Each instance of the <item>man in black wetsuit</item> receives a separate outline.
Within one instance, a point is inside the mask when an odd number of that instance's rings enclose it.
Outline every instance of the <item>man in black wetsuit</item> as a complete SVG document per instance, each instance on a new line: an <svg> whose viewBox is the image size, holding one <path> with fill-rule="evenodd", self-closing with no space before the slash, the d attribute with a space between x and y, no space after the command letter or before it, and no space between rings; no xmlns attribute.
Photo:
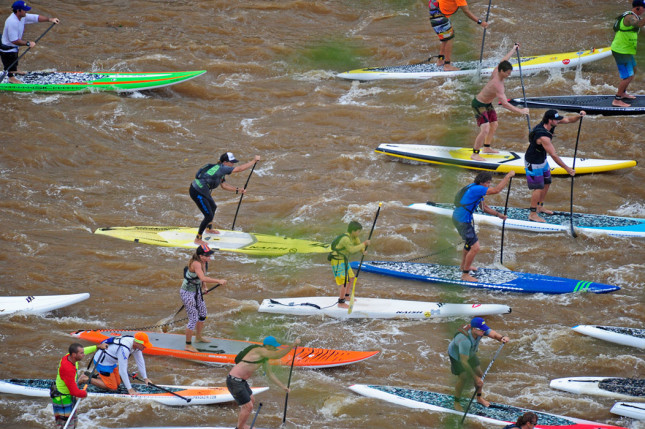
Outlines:
<svg viewBox="0 0 645 429"><path fill-rule="evenodd" d="M586 113L582 111L576 116L563 117L555 110L551 109L546 111L541 122L529 133L529 146L525 154L525 162L526 176L528 188L532 191L530 207L529 220L539 222L546 222L537 213L553 214L552 211L544 209L544 201L551 183L551 171L547 158L547 154L571 176L575 176L575 171L566 165L556 153L552 141L556 125L577 122Z"/></svg>
<svg viewBox="0 0 645 429"><path fill-rule="evenodd" d="M248 347L239 353L235 359L236 364L227 376L226 383L228 389L240 407L240 412L236 428L241 429L245 429L249 427L245 424L254 407L254 397L250 388L247 382L248 378L261 366L269 377L279 386L289 393L289 390L277 377L272 371L271 366L267 363L271 359L280 359L286 355L300 343L299 337L290 345L280 350L281 344L272 336L264 338L263 345L253 345Z"/></svg>

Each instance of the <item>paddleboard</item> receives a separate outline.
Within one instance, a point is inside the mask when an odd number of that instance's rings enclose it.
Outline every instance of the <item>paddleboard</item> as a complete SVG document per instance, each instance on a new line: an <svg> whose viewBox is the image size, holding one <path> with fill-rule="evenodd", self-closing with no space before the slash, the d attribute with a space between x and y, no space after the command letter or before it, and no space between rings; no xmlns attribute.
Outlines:
<svg viewBox="0 0 645 429"><path fill-rule="evenodd" d="M417 64L366 68L353 70L338 74L337 77L352 80L403 79L419 79L442 78L476 75L479 68L482 76L490 76L501 60L501 59L487 59L480 65L479 61L458 61L451 63L461 70L455 71L444 71L442 67L438 67L435 62L425 62ZM544 70L553 69L569 68L606 58L611 55L610 47L564 53L525 57L521 57L522 74L525 75L537 73ZM511 76L519 76L516 56L510 60L514 67L514 72Z"/></svg>
<svg viewBox="0 0 645 429"><path fill-rule="evenodd" d="M609 342L645 349L645 329L592 325L578 325L571 328L576 332Z"/></svg>
<svg viewBox="0 0 645 429"><path fill-rule="evenodd" d="M234 400L226 387L177 386L171 385L158 385L179 395L191 399L190 402L155 387L142 384L132 384L132 387L139 395L130 395L122 384L116 392L102 390L90 384L87 389L88 397L105 398L152 401L171 406L202 405L215 404L225 402L230 402ZM50 385L55 380L47 379L6 379L0 381L0 392L34 397L50 397ZM254 395L270 389L268 387L252 387Z"/></svg>
<svg viewBox="0 0 645 429"><path fill-rule="evenodd" d="M630 400L637 399L641 399L645 400L645 379L610 377L570 377L554 379L550 383L550 387L572 393L611 397L617 399L625 399Z"/></svg>
<svg viewBox="0 0 645 429"><path fill-rule="evenodd" d="M523 150L519 152L511 151L500 151L495 154L479 154L486 160L482 161L475 161L470 158L473 153L473 148L461 148L440 146L409 144L388 144L380 144L375 151L386 155L414 161L478 170L486 170L498 173L506 173L513 170L518 174L525 174L524 153L528 143L522 144ZM598 173L633 167L638 163L633 160L613 160L576 158L575 169L576 174ZM547 156L552 175L569 175L566 171ZM573 166L573 158L560 156L564 163L569 166Z"/></svg>
<svg viewBox="0 0 645 429"><path fill-rule="evenodd" d="M645 420L645 403L627 402L617 402L610 410L611 413L635 419L641 420Z"/></svg>
<svg viewBox="0 0 645 429"><path fill-rule="evenodd" d="M575 232L592 235L606 235L616 237L645 238L645 219L591 214L573 213L573 223ZM539 214L547 222L536 222L528 220L530 210L526 208L518 208L508 207L507 212L508 217L505 221L505 229L544 233L570 232L570 212L554 211L554 215ZM435 203L430 201L426 203L415 203L408 206L409 208L445 216L451 217L454 210L454 204ZM504 221L498 217L477 211L473 215L474 220L477 224L481 224L502 227ZM504 213L504 207L490 206L500 213Z"/></svg>
<svg viewBox="0 0 645 429"><path fill-rule="evenodd" d="M257 342L213 338L209 343L193 342L193 346L200 351L196 353L184 350L185 344L185 335L148 332L148 336L153 347L144 349L144 354L160 356L169 356L196 361L230 365L235 365L234 358L241 351L252 344L262 344ZM348 351L298 346L296 350L296 355L294 363L294 367L313 368L324 368L340 366L359 362L376 355L379 351ZM70 334L74 337L92 342L99 343L111 336L126 335L134 335L136 331L116 330L86 331L81 330ZM292 351L280 359L270 360L269 363L273 365L292 365L294 352Z"/></svg>
<svg viewBox="0 0 645 429"><path fill-rule="evenodd" d="M487 315L506 314L511 312L511 308L505 305L497 304L458 304L370 298L361 297L356 299L352 313L348 315L348 309L337 307L338 297L299 297L297 298L264 299L257 311L261 312L305 316L314 315L323 315L343 319L359 319L363 318L380 319L427 319L443 317L459 317L466 316L470 317Z"/></svg>
<svg viewBox="0 0 645 429"><path fill-rule="evenodd" d="M304 253L327 253L331 250L329 244L307 240L293 239L275 235L248 233L237 231L219 230L220 234L212 234L204 233L203 238L212 250L243 253L256 256L279 256L287 254ZM123 240L168 247L196 248L194 241L198 228L176 227L133 226L131 227L118 227L100 228L96 230L95 234L105 235Z"/></svg>
<svg viewBox="0 0 645 429"><path fill-rule="evenodd" d="M3 316L17 313L24 314L41 314L77 303L85 300L90 297L90 293L81 293L77 294L58 295L38 296L4 296L0 297L0 316Z"/></svg>
<svg viewBox="0 0 645 429"><path fill-rule="evenodd" d="M583 109L587 114L596 115L614 116L619 115L636 115L645 114L645 96L638 96L633 100L626 100L631 107L621 107L611 106L615 95L572 95L566 96L528 97L526 100L528 108L551 109L555 109L564 111L578 112ZM524 98L515 98L508 100L511 105L524 107Z"/></svg>
<svg viewBox="0 0 645 429"><path fill-rule="evenodd" d="M503 426L516 421L518 417L526 412L530 411L536 414L538 418L536 429L567 428L572 429L594 429L614 428L618 427L580 419L542 412L503 404L491 403L491 407L485 407L473 400L466 418L478 420L490 425ZM348 388L354 392L367 397L378 399L410 408L421 409L458 415L463 417L464 411L454 409L454 396L435 392L396 387L373 385L355 384ZM467 408L469 399L462 397L459 401L463 410Z"/></svg>
<svg viewBox="0 0 645 429"><path fill-rule="evenodd" d="M580 292L606 293L615 291L621 288L616 286L552 276L488 268L479 268L477 272L472 274L478 279L478 283L461 280L462 273L459 266L406 262L374 261L364 261L361 270L374 273L412 280L416 280L447 285L458 285L467 287L510 292L557 294ZM355 270L358 266L358 262L349 263Z"/></svg>
<svg viewBox="0 0 645 429"><path fill-rule="evenodd" d="M24 92L74 93L107 91L124 92L140 91L159 88L187 81L206 73L205 69L200 71L160 72L29 72L25 75L16 77L24 83L20 84L8 83L6 79L0 85L0 91Z"/></svg>

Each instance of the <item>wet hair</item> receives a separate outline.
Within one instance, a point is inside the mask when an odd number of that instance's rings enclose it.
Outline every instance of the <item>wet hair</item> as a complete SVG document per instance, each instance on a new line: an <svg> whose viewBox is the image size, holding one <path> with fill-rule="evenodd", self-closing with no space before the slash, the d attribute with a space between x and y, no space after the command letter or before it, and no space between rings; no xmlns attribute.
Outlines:
<svg viewBox="0 0 645 429"><path fill-rule="evenodd" d="M492 173L488 171L485 171L478 173L474 181L475 184L480 185L486 182L491 181L492 181Z"/></svg>
<svg viewBox="0 0 645 429"><path fill-rule="evenodd" d="M499 72L504 72L509 70L513 70L513 68L512 64L508 61L504 60L505 61L500 62L497 68Z"/></svg>
<svg viewBox="0 0 645 429"><path fill-rule="evenodd" d="M532 412L527 412L520 416L516 422L516 426L520 427L526 424L526 423L533 422L533 421L537 422L538 418L536 414Z"/></svg>
<svg viewBox="0 0 645 429"><path fill-rule="evenodd" d="M77 343L73 343L69 346L68 350L69 354L74 354L78 353L79 349L83 349L83 347L81 344Z"/></svg>
<svg viewBox="0 0 645 429"><path fill-rule="evenodd" d="M357 221L351 221L348 226L347 232L351 234L351 233L355 231L361 230L363 229L361 224Z"/></svg>

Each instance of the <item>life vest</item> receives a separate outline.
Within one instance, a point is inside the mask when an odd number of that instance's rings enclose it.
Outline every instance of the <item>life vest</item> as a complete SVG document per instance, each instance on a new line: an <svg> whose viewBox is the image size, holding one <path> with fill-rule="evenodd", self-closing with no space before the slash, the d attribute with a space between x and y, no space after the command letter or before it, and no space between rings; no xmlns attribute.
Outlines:
<svg viewBox="0 0 645 429"><path fill-rule="evenodd" d="M244 358L251 350L259 347L263 347L262 345L254 344L249 346L237 354L234 360L236 364L243 362L251 364L262 364L267 361L268 361L268 358L262 358L258 361L248 361L244 360Z"/></svg>
<svg viewBox="0 0 645 429"><path fill-rule="evenodd" d="M343 233L335 238L332 242L330 248L331 246L331 251L328 255L328 261L337 260L344 260L347 264L347 256L344 254L338 251L337 247L343 237L350 237L348 233Z"/></svg>
<svg viewBox="0 0 645 429"><path fill-rule="evenodd" d="M625 12L617 17L616 18L613 27L613 31L616 32L638 32L640 31L640 27L634 26L632 26L626 29L621 29L621 24L623 20L627 15L632 14L638 18L636 19L641 19L637 14L630 10Z"/></svg>
<svg viewBox="0 0 645 429"><path fill-rule="evenodd" d="M118 364L118 352L122 346L130 352L131 348L121 342L125 338L135 338L131 335L125 335L123 336L118 336L110 337L100 343L106 343L109 346L104 350L99 350L96 352L102 352L99 356L94 359L96 367L99 371L103 371L111 366L111 370L114 370ZM116 361L116 363L111 365L104 365L103 363L108 356ZM116 350L113 354L109 353L110 346L116 344L117 346ZM102 369L98 367L103 367Z"/></svg>

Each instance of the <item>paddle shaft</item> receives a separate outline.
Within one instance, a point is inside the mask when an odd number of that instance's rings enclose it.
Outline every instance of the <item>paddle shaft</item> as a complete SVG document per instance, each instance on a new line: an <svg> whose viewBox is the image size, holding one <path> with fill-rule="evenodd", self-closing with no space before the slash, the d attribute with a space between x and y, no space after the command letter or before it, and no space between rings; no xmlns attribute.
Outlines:
<svg viewBox="0 0 645 429"><path fill-rule="evenodd" d="M351 295L350 300L350 305L348 310L348 314L351 314L353 308L355 292L355 288L357 281L358 276L359 276L364 259L368 246L367 244L362 254L361 259L358 267L356 275L354 278ZM382 203L380 203L378 208L368 237L368 241L371 240L372 235L381 209Z"/></svg>
<svg viewBox="0 0 645 429"><path fill-rule="evenodd" d="M486 376L486 375L490 369L492 367L493 363L501 351L505 344L506 343L502 343L495 354L482 376L482 382L483 382ZM469 409L475 397L477 392L477 388L475 388L475 391L472 396L466 408L463 416L461 422L463 424Z"/></svg>
<svg viewBox="0 0 645 429"><path fill-rule="evenodd" d="M479 62L480 66L480 70L483 59L483 54L486 32L487 28L484 28L482 39L481 49L480 54L480 60ZM486 16L486 20L484 21L488 22L490 11L492 0L489 0Z"/></svg>
<svg viewBox="0 0 645 429"><path fill-rule="evenodd" d="M504 219L502 225L501 239L500 258L500 264L503 265L503 258L504 236L506 219ZM510 176L507 191L507 193L504 210L504 216L508 215L507 214L508 208L508 203L510 194L512 179Z"/></svg>
<svg viewBox="0 0 645 429"><path fill-rule="evenodd" d="M9 70L16 64L17 64L20 59L31 49L31 47L27 47L27 49L4 71L1 78L0 77L0 81L1 83L4 79ZM52 23L42 34L42 35L37 38L34 43L37 43L41 38L45 36L56 23Z"/></svg>
<svg viewBox="0 0 645 429"><path fill-rule="evenodd" d="M295 347L294 348L294 354L292 360L289 376L287 385L287 389L289 389L295 361L296 355L297 346ZM287 406L289 393L287 390L285 398L285 404L283 418L282 423L284 424L286 421Z"/></svg>
<svg viewBox="0 0 645 429"><path fill-rule="evenodd" d="M192 398L187 398L169 390L162 387L154 384L150 382L147 383L147 384L161 390L171 394L184 400L188 403L191 402ZM145 381L139 378L136 373L132 373L131 376L132 378L137 380L140 381L145 382Z"/></svg>
<svg viewBox="0 0 645 429"><path fill-rule="evenodd" d="M571 176L571 180L570 203L570 226L571 234L575 239L577 235L574 230L573 221L573 206L574 184L574 177L576 176ZM575 171L575 166L579 139L581 131L583 116L580 117L579 125L577 133L576 142L574 152L572 169Z"/></svg>
<svg viewBox="0 0 645 429"><path fill-rule="evenodd" d="M243 192L240 196L240 200L239 200L231 230L234 230L237 216L239 211L244 194ZM243 189L246 190L252 174L257 164L257 162L255 162L248 177Z"/></svg>
<svg viewBox="0 0 645 429"><path fill-rule="evenodd" d="M521 64L521 60L519 50L519 46L516 50L516 52L520 77L523 96L524 102L524 107L527 108L527 103L524 84L523 81L522 69ZM526 116L529 132L531 131L530 118L528 114Z"/></svg>
<svg viewBox="0 0 645 429"><path fill-rule="evenodd" d="M250 429L252 429L254 426L259 413L261 408L262 408L263 404L261 403L259 403L259 405L255 415L250 426Z"/></svg>

